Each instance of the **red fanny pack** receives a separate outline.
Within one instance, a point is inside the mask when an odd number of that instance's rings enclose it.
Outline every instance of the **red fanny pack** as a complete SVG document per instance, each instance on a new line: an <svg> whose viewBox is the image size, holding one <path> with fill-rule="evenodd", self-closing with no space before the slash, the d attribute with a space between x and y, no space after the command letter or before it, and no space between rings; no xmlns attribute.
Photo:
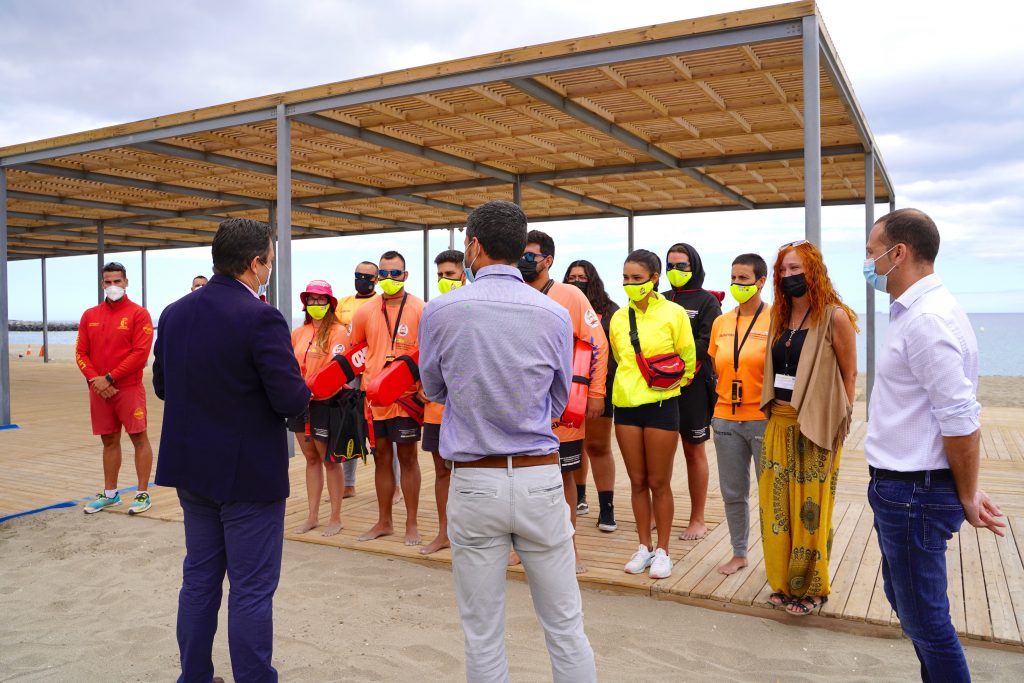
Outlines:
<svg viewBox="0 0 1024 683"><path fill-rule="evenodd" d="M639 340L635 311L629 308L630 336L638 367L647 384L651 389L659 391L668 391L679 387L685 374L685 361L676 353L662 354L648 358L642 353Z"/></svg>

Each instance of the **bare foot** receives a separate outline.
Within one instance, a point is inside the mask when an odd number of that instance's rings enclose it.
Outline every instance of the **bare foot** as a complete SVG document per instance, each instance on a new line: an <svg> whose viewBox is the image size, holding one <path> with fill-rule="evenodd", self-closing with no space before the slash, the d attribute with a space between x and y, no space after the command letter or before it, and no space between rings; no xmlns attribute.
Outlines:
<svg viewBox="0 0 1024 683"><path fill-rule="evenodd" d="M327 537L333 536L338 534L343 528L343 524L339 521L337 522L331 522L327 525L322 533L322 536Z"/></svg>
<svg viewBox="0 0 1024 683"><path fill-rule="evenodd" d="M404 499L400 490L396 490L396 492L394 496L392 501L393 505L397 505L399 503Z"/></svg>
<svg viewBox="0 0 1024 683"><path fill-rule="evenodd" d="M422 539L416 527L407 527L405 537L405 545L410 546L416 546L422 544Z"/></svg>
<svg viewBox="0 0 1024 683"><path fill-rule="evenodd" d="M427 545L419 550L420 555L430 555L442 549L451 547L447 534L439 533L436 538Z"/></svg>
<svg viewBox="0 0 1024 683"><path fill-rule="evenodd" d="M731 575L748 565L745 557L737 556L733 556L728 562L718 567L718 572L724 575Z"/></svg>
<svg viewBox="0 0 1024 683"><path fill-rule="evenodd" d="M360 542L363 542L375 539L384 536L393 535L393 527L389 524L384 524L379 522L366 532L365 532L356 539Z"/></svg>
<svg viewBox="0 0 1024 683"><path fill-rule="evenodd" d="M689 541L702 539L707 534L707 526L702 522L690 523L679 536L679 539Z"/></svg>
<svg viewBox="0 0 1024 683"><path fill-rule="evenodd" d="M582 574L587 572L588 568L585 562L577 558L576 561L576 574Z"/></svg>
<svg viewBox="0 0 1024 683"><path fill-rule="evenodd" d="M295 533L299 534L303 534L308 532L318 526L318 521L314 521L306 520L303 524L296 528Z"/></svg>
<svg viewBox="0 0 1024 683"><path fill-rule="evenodd" d="M342 499L354 497L356 496L356 490L354 486L347 486L343 488L343 492Z"/></svg>
<svg viewBox="0 0 1024 683"><path fill-rule="evenodd" d="M508 566L516 566L521 564L521 560L515 550L512 550L509 555L508 562Z"/></svg>

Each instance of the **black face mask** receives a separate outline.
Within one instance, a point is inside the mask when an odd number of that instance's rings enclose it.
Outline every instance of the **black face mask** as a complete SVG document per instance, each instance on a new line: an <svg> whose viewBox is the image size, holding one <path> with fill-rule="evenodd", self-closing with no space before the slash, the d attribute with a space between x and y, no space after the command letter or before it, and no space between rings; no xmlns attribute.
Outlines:
<svg viewBox="0 0 1024 683"><path fill-rule="evenodd" d="M589 282L575 281L570 283L578 288L586 295L588 292Z"/></svg>
<svg viewBox="0 0 1024 683"><path fill-rule="evenodd" d="M540 274L538 271L538 264L536 261L530 262L521 257L518 263L518 268L522 275L524 280L529 283L535 281L539 278Z"/></svg>
<svg viewBox="0 0 1024 683"><path fill-rule="evenodd" d="M361 279L356 279L354 284L357 293L364 296L373 292L376 285L372 281Z"/></svg>
<svg viewBox="0 0 1024 683"><path fill-rule="evenodd" d="M805 295L807 291L807 285L805 275L802 273L781 278L780 283L781 288L784 294L789 297L801 297Z"/></svg>

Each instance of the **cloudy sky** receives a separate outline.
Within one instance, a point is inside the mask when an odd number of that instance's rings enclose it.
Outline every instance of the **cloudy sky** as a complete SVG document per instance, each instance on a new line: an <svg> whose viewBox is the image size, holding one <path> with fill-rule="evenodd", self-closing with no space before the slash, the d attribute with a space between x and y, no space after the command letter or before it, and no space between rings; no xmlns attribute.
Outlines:
<svg viewBox="0 0 1024 683"><path fill-rule="evenodd" d="M757 6L763 3L736 0L704 1L507 0L503 2L380 0L373 2L301 0L135 2L127 0L1 0L0 5L0 146L38 139L261 95L504 49ZM943 278L970 312L1024 312L1024 192L1024 44L1019 35L1024 9L1014 2L914 2L821 0L818 5L895 182L898 206L918 206L935 217L944 238L938 266ZM755 250L771 261L779 244L803 236L803 218L800 209L636 219L636 244L663 253L673 241L690 241L703 254L710 288L726 289L730 259L741 251ZM376 258L385 248L399 248L410 263L412 293L423 292L422 237L418 234L308 241L295 243L294 294L311 278L328 278L342 294L351 289L351 267L360 260ZM616 300L624 298L617 282L626 245L625 218L543 225L558 243L557 273L576 257L596 262ZM824 247L831 273L842 295L863 312L863 208L845 207L823 209ZM52 259L48 262L50 319L75 319L95 301L95 256ZM186 291L192 276L211 269L208 248L149 253L149 304L154 314ZM38 260L10 264L10 314L13 319L41 319ZM138 253L118 255L129 269L130 293L139 300ZM430 256L447 246L447 233L431 238Z"/></svg>

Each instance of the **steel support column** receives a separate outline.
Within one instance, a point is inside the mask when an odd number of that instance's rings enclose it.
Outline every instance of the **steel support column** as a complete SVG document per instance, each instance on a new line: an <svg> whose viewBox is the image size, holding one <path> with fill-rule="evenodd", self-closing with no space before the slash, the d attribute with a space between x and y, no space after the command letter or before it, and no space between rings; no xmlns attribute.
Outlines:
<svg viewBox="0 0 1024 683"><path fill-rule="evenodd" d="M430 265L431 261L429 251L429 230L427 226L424 226L423 231L423 290L424 294L423 301L429 301L430 295Z"/></svg>
<svg viewBox="0 0 1024 683"><path fill-rule="evenodd" d="M867 319L866 330L866 399L869 408L874 383L876 356L876 338L875 291L871 284L866 284L866 315ZM872 150L867 150L864 155L865 177L865 238L866 242L874 224L875 183L874 172L874 156Z"/></svg>
<svg viewBox="0 0 1024 683"><path fill-rule="evenodd" d="M292 307L291 294L292 290L291 233L291 218L292 214L291 197L291 122L285 115L285 108L283 104L277 106L277 153L276 176L277 181L276 202L277 237L277 250L274 270L277 274L278 299L277 305L290 329L292 325Z"/></svg>
<svg viewBox="0 0 1024 683"><path fill-rule="evenodd" d="M269 304L277 308L277 296L278 288L276 283L277 279L277 271L276 267L268 283L267 300ZM276 232L276 202L272 201L269 211L268 223L271 227L272 238L276 248L277 243Z"/></svg>
<svg viewBox="0 0 1024 683"><path fill-rule="evenodd" d="M43 353L44 363L49 363L49 353L50 349L48 341L48 310L46 257L41 257L41 288L42 310Z"/></svg>
<svg viewBox="0 0 1024 683"><path fill-rule="evenodd" d="M512 188L512 200L516 205L521 207L522 203L521 194L521 181L517 175L515 182L514 181Z"/></svg>
<svg viewBox="0 0 1024 683"><path fill-rule="evenodd" d="M147 266L147 252L146 248L141 248L141 267L142 289L141 288L142 296L142 308L148 308L148 289Z"/></svg>
<svg viewBox="0 0 1024 683"><path fill-rule="evenodd" d="M802 60L804 115L804 192L805 214L805 238L820 248L821 244L821 144L819 43L817 15L810 15L802 18Z"/></svg>
<svg viewBox="0 0 1024 683"><path fill-rule="evenodd" d="M455 247L455 228L450 226L449 231L449 249L454 251Z"/></svg>
<svg viewBox="0 0 1024 683"><path fill-rule="evenodd" d="M105 237L104 222L100 220L97 224L97 259L98 265L97 274L98 304L102 304L104 300L103 285L103 268L105 264Z"/></svg>
<svg viewBox="0 0 1024 683"><path fill-rule="evenodd" d="M634 216L632 212L627 216L627 229L628 227L627 237L628 253L632 253L634 250Z"/></svg>
<svg viewBox="0 0 1024 683"><path fill-rule="evenodd" d="M11 409L9 347L8 285L7 202L6 169L0 166L0 428L11 424Z"/></svg>
<svg viewBox="0 0 1024 683"><path fill-rule="evenodd" d="M894 196L890 198L889 207L889 211L890 213L896 210L896 205L895 198Z"/></svg>

